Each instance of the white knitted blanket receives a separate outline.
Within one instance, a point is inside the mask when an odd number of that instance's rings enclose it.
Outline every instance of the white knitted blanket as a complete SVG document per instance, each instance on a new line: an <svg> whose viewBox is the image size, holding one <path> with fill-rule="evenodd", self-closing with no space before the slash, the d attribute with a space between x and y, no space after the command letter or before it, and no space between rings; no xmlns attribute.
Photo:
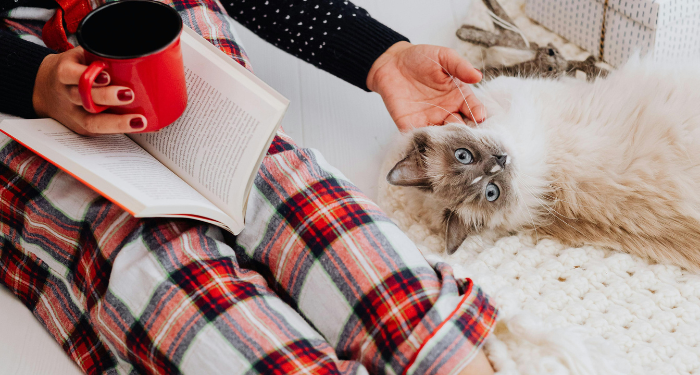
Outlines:
<svg viewBox="0 0 700 375"><path fill-rule="evenodd" d="M569 248L549 239L541 239L537 244L530 236L522 235L493 239L482 236L469 237L452 257L443 253L444 243L442 229L435 225L440 222L439 213L401 188L384 185L380 189L378 200L381 206L408 235L428 258L440 257L454 267L456 277L470 277L488 293L500 311L499 324L486 345L488 356L500 374L578 374L661 374L700 374L700 275L689 274L675 266L653 264L634 256L593 247ZM387 172L397 158L387 163Z"/></svg>
<svg viewBox="0 0 700 375"><path fill-rule="evenodd" d="M406 189L386 185L386 172L398 161L399 155L389 153L380 178L379 204L411 238L428 258L440 257L454 267L456 276L471 278L487 292L500 310L500 318L494 334L486 343L487 354L499 374L658 374L663 375L686 374L700 374L700 276L669 265L652 264L635 256L593 247L570 248L548 239L537 241L526 235L489 239L486 235L469 237L453 256L444 254L443 229L439 225L439 214L414 192L408 193ZM528 20L524 15L522 0L500 0L508 13L531 41L546 43L551 41L568 57L586 58L581 50ZM483 52L472 46L465 46L464 51L473 62Z"/></svg>

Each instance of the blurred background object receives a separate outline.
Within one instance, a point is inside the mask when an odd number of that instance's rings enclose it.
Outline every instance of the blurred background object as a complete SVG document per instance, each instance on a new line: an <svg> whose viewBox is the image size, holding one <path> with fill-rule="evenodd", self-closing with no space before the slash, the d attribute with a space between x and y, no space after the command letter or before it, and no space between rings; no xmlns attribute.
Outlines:
<svg viewBox="0 0 700 375"><path fill-rule="evenodd" d="M651 54L654 60L660 62L672 62L686 59L700 61L700 0L563 0L559 1L543 0L526 0L526 14L535 21L588 51L597 57L614 66L621 66L637 50L643 55Z"/></svg>

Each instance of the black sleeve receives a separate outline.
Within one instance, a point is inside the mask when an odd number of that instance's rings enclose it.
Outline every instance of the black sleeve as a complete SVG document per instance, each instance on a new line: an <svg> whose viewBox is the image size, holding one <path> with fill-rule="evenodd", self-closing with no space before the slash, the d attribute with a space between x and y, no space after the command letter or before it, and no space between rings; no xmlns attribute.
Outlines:
<svg viewBox="0 0 700 375"><path fill-rule="evenodd" d="M350 83L367 91L366 79L373 62L392 45L400 41L408 41L408 39L372 18L368 12L348 1L333 0L223 0L224 5L230 16L265 40L286 51Z"/></svg>
<svg viewBox="0 0 700 375"><path fill-rule="evenodd" d="M21 39L13 34L0 30L0 112L27 118L37 118L32 99L35 81L40 64L46 56L54 52L49 49Z"/></svg>

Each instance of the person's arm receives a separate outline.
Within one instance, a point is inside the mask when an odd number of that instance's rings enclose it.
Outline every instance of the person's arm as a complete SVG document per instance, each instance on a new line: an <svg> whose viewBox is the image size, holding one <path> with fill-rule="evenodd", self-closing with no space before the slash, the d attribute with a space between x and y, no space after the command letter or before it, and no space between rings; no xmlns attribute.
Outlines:
<svg viewBox="0 0 700 375"><path fill-rule="evenodd" d="M60 54L46 48L24 40L12 34L0 30L0 112L27 118L46 117L54 118L79 134L88 135L132 132L142 130L146 125L145 118L141 115L119 115L107 113L93 114L89 113L83 108L77 85L80 77L86 68L83 58L83 50L79 47ZM127 87L109 85L109 74L103 73L98 78L93 89L93 96L97 104L111 106L125 105L133 101L133 92ZM130 94L127 98L124 93Z"/></svg>
<svg viewBox="0 0 700 375"><path fill-rule="evenodd" d="M478 83L483 76L455 51L449 48L427 45L412 45L408 39L372 18L368 12L348 1L330 0L248 0L229 3L224 1L225 8L232 17L264 39L282 49L362 89L379 93L399 129L405 131L418 127L449 122L463 122L459 113L476 122L482 122L486 116L485 108L474 95L467 84Z"/></svg>
<svg viewBox="0 0 700 375"><path fill-rule="evenodd" d="M36 118L37 114L34 109L32 99L36 77L40 66L45 57L55 52L49 49L24 40L10 33L0 30L0 112L27 118Z"/></svg>
<svg viewBox="0 0 700 375"><path fill-rule="evenodd" d="M286 51L356 86L368 91L367 78L373 63L394 44L408 39L372 18L368 12L348 1L334 0L330 1L258 0L222 2L230 16L265 40Z"/></svg>

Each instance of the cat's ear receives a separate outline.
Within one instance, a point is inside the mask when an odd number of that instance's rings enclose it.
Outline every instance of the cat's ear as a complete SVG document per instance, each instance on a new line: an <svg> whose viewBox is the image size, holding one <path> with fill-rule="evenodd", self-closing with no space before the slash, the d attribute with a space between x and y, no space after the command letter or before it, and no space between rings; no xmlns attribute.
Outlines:
<svg viewBox="0 0 700 375"><path fill-rule="evenodd" d="M396 164L387 175L387 182L392 185L401 186L424 187L430 187L430 181L426 175L419 149L414 149L403 159Z"/></svg>
<svg viewBox="0 0 700 375"><path fill-rule="evenodd" d="M446 222L445 240L446 250L449 255L453 254L465 240L471 232L471 227L463 222L463 221L456 212L447 209L444 214Z"/></svg>

